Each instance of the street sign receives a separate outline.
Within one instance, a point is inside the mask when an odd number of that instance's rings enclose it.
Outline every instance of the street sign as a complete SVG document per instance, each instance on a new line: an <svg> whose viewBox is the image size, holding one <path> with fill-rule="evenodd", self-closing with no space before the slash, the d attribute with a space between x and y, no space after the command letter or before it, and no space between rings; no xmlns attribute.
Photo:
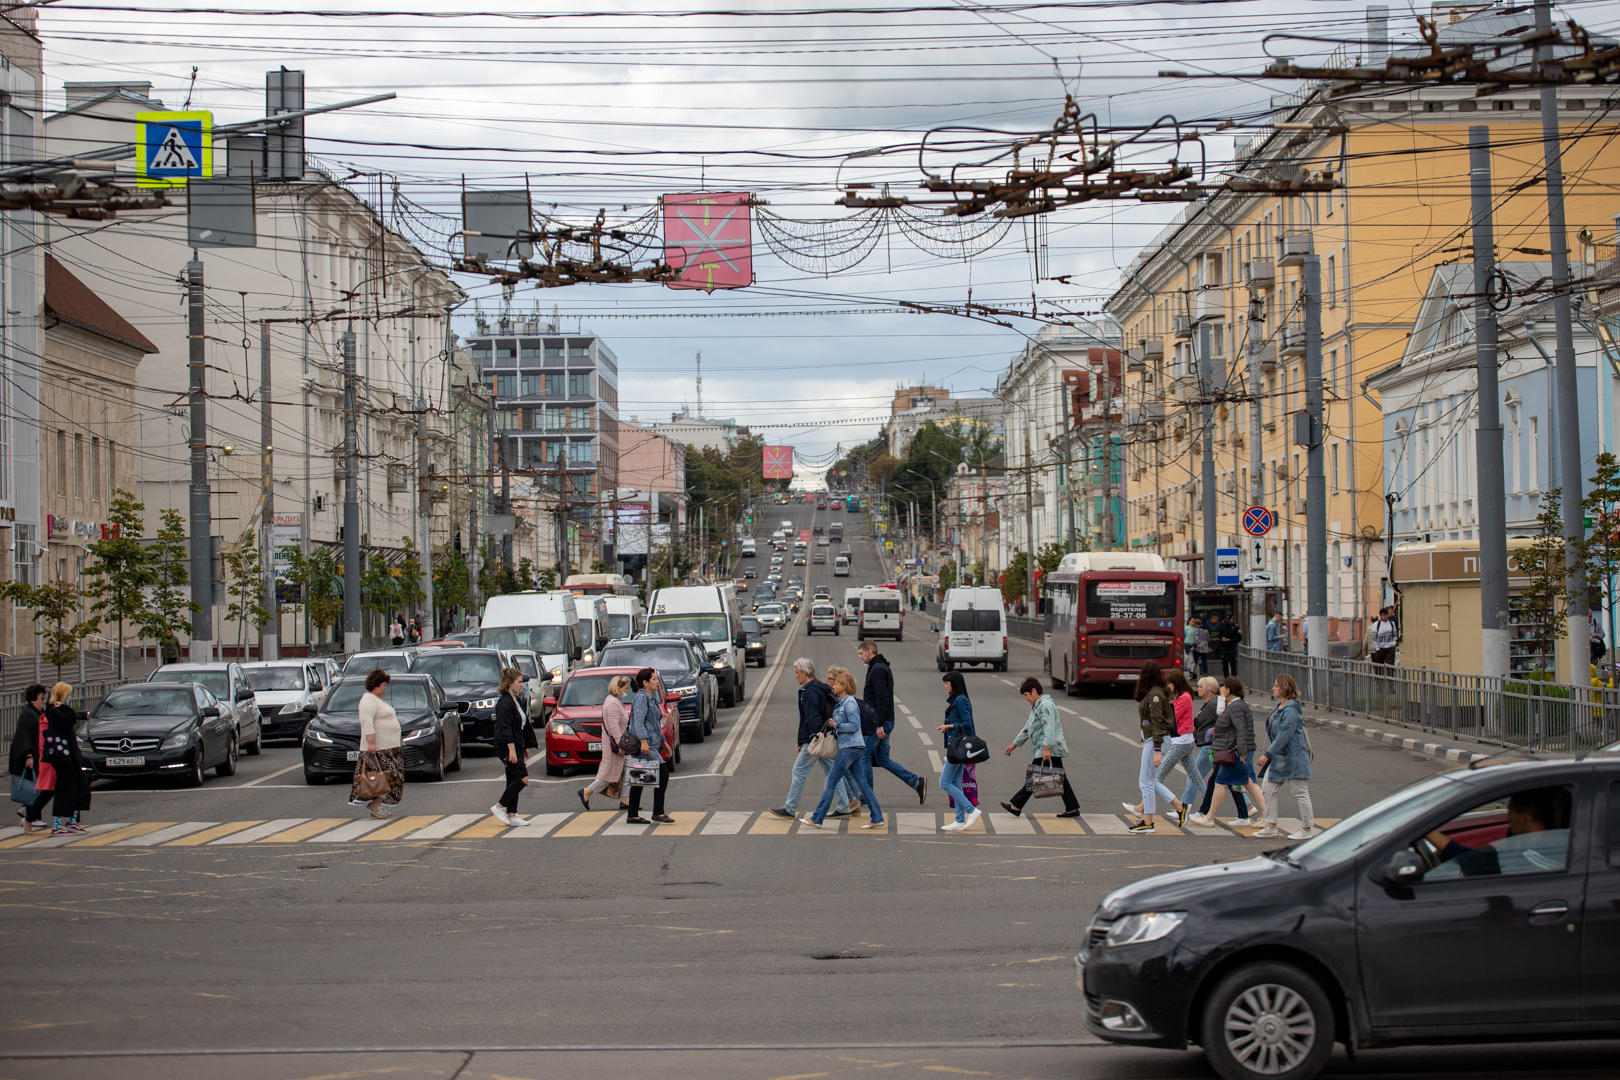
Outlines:
<svg viewBox="0 0 1620 1080"><path fill-rule="evenodd" d="M206 111L184 112L145 112L137 114L135 135L137 186L145 188L184 187L192 177L213 177L211 113Z"/></svg>
<svg viewBox="0 0 1620 1080"><path fill-rule="evenodd" d="M1263 536L1271 530L1274 522L1272 513L1268 508L1261 506L1249 506L1245 512L1243 519L1243 529L1251 536Z"/></svg>
<svg viewBox="0 0 1620 1080"><path fill-rule="evenodd" d="M1269 587L1275 585L1274 575L1271 571L1259 570L1246 572L1242 578L1242 585L1250 588L1263 587Z"/></svg>
<svg viewBox="0 0 1620 1080"><path fill-rule="evenodd" d="M1264 543L1258 538L1251 541L1250 548L1250 570L1263 570L1266 566L1266 559Z"/></svg>
<svg viewBox="0 0 1620 1080"><path fill-rule="evenodd" d="M1237 549L1217 549L1216 560L1217 584L1228 585L1236 585L1240 583L1240 568L1241 552Z"/></svg>
<svg viewBox="0 0 1620 1080"><path fill-rule="evenodd" d="M701 289L711 292L717 288L740 288L753 284L751 253L751 195L745 192L665 194L661 198L664 228L665 262L680 273L678 279L665 284L671 289Z"/></svg>

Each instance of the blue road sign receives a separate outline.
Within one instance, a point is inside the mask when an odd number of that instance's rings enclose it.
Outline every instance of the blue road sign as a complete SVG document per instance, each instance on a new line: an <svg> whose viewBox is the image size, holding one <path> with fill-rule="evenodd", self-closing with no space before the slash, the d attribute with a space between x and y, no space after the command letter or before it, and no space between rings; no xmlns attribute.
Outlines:
<svg viewBox="0 0 1620 1080"><path fill-rule="evenodd" d="M1270 531L1274 523L1272 512L1263 506L1250 506L1245 512L1243 519L1243 527L1246 533L1252 536L1263 536Z"/></svg>
<svg viewBox="0 0 1620 1080"><path fill-rule="evenodd" d="M1241 553L1238 549L1217 549L1216 558L1217 584L1226 585L1239 585L1242 571L1240 567Z"/></svg>
<svg viewBox="0 0 1620 1080"><path fill-rule="evenodd" d="M213 177L211 113L206 111L138 113L136 119L137 182L140 187L185 187L192 177Z"/></svg>

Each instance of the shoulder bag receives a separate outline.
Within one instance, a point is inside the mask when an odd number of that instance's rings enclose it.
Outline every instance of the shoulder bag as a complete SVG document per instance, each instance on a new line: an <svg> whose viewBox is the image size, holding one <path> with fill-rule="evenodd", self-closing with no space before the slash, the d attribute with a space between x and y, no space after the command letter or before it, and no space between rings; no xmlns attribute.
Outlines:
<svg viewBox="0 0 1620 1080"><path fill-rule="evenodd" d="M812 756L827 760L836 758L839 750L837 738L833 732L824 730L813 736L808 745L808 749Z"/></svg>
<svg viewBox="0 0 1620 1080"><path fill-rule="evenodd" d="M989 759L989 748L987 743L976 736L962 736L951 742L947 748L946 760L950 763L964 765L981 763Z"/></svg>
<svg viewBox="0 0 1620 1080"><path fill-rule="evenodd" d="M1239 759L1235 747L1213 751L1212 760L1215 765L1235 765Z"/></svg>
<svg viewBox="0 0 1620 1080"><path fill-rule="evenodd" d="M362 753L359 770L355 782L355 794L358 799L369 800L387 796L390 791L388 776L381 766L379 758L375 754Z"/></svg>
<svg viewBox="0 0 1620 1080"><path fill-rule="evenodd" d="M38 791L36 783L36 770L32 768L26 768L22 775L11 775L11 784L10 801L30 807L38 798Z"/></svg>
<svg viewBox="0 0 1620 1080"><path fill-rule="evenodd" d="M1062 795L1064 780L1064 769L1037 760L1031 763L1026 772L1026 787L1034 798L1044 798Z"/></svg>
<svg viewBox="0 0 1620 1080"><path fill-rule="evenodd" d="M635 737L630 730L627 723L625 730L621 733L616 742L616 749L619 754L628 756L639 752L641 740Z"/></svg>

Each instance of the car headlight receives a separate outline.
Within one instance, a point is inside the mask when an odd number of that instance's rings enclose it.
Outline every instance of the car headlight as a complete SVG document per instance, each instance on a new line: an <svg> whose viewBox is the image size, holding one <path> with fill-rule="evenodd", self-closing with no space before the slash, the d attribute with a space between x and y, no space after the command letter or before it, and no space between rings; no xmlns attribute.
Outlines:
<svg viewBox="0 0 1620 1080"><path fill-rule="evenodd" d="M160 749L165 750L182 748L190 744L191 738L190 732L184 732L171 735L160 744Z"/></svg>
<svg viewBox="0 0 1620 1080"><path fill-rule="evenodd" d="M723 658L718 658L713 661L712 666L715 669L724 669L727 665L727 661Z"/></svg>
<svg viewBox="0 0 1620 1080"><path fill-rule="evenodd" d="M333 742L332 738L318 728L312 727L306 728L306 737L320 743L324 743L329 744Z"/></svg>
<svg viewBox="0 0 1620 1080"><path fill-rule="evenodd" d="M470 708L477 709L491 709L495 708L498 702L499 698L487 698L473 701Z"/></svg>
<svg viewBox="0 0 1620 1080"><path fill-rule="evenodd" d="M564 670L561 666L551 669L550 676L553 681L559 681L563 678Z"/></svg>
<svg viewBox="0 0 1620 1080"><path fill-rule="evenodd" d="M695 686L682 686L684 687L675 688L677 693L683 697L692 696L698 694L698 688Z"/></svg>
<svg viewBox="0 0 1620 1080"><path fill-rule="evenodd" d="M304 703L300 702L295 702L284 705L278 710L279 714L287 715L288 714L301 714L305 708Z"/></svg>
<svg viewBox="0 0 1620 1080"><path fill-rule="evenodd" d="M406 730L402 734L402 741L420 741L437 736L437 731L433 726L419 728Z"/></svg>
<svg viewBox="0 0 1620 1080"><path fill-rule="evenodd" d="M92 744L88 738L82 735L77 736L78 745L81 751L89 751L93 749Z"/></svg>
<svg viewBox="0 0 1620 1080"><path fill-rule="evenodd" d="M548 733L560 736L569 736L577 734L576 730L571 724L561 721L553 721L548 726Z"/></svg>
<svg viewBox="0 0 1620 1080"><path fill-rule="evenodd" d="M1124 915L1111 927L1106 936L1106 943L1111 946L1119 946L1149 942L1160 939L1175 930L1187 917L1187 912L1147 912Z"/></svg>

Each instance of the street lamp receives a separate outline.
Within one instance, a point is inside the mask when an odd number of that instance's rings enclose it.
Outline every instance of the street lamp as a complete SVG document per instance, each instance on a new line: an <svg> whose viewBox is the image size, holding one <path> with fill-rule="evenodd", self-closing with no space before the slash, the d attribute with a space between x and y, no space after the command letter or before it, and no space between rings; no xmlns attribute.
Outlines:
<svg viewBox="0 0 1620 1080"><path fill-rule="evenodd" d="M1024 453L1026 540L1026 589L1030 615L1034 614L1038 608L1035 574L1035 556L1032 507L1033 503L1032 488L1033 453L1031 425L1028 407L1007 397L995 389L981 388L1006 404L1017 407L1023 411L1025 424L1024 433Z"/></svg>

